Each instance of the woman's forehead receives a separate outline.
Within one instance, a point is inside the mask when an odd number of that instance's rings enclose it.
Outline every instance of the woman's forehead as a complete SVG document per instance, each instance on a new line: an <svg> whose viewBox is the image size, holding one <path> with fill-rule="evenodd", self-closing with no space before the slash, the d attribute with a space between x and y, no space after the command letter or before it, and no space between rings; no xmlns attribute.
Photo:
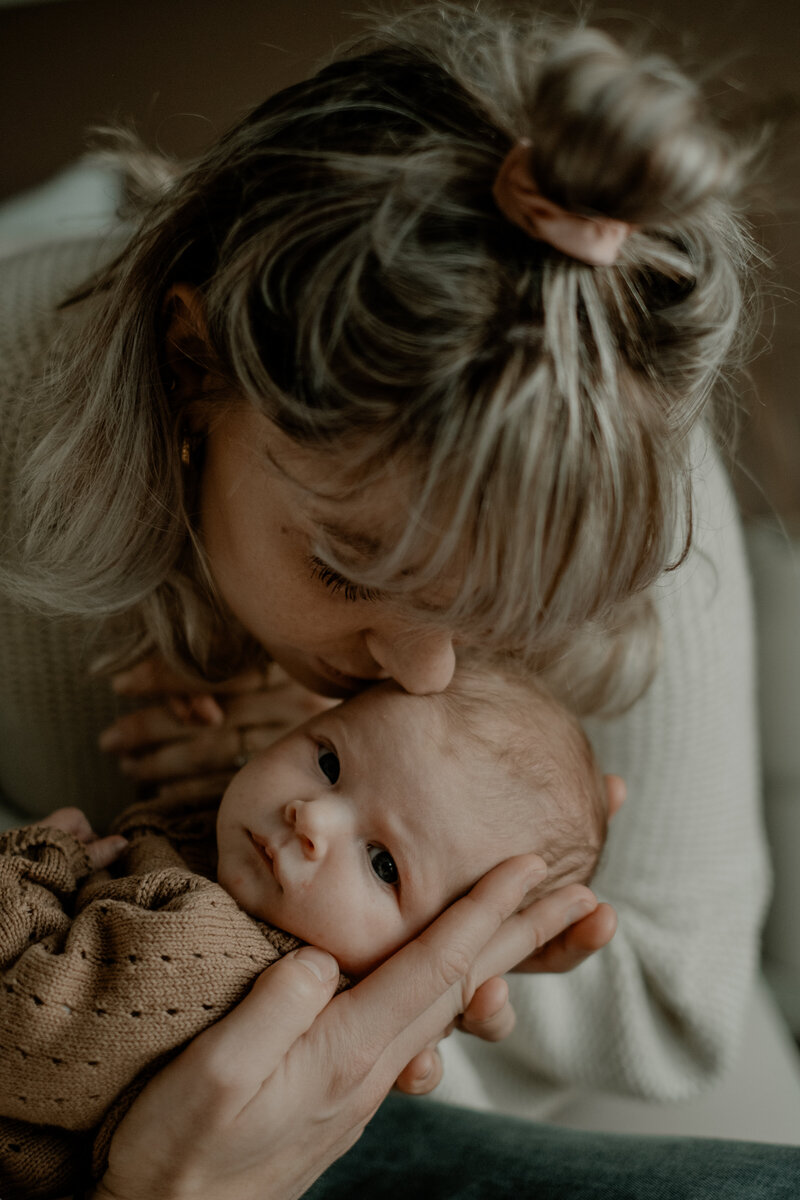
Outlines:
<svg viewBox="0 0 800 1200"><path fill-rule="evenodd" d="M425 486L423 473L410 454L400 452L382 459L371 453L367 438L353 438L333 444L300 444L259 413L261 424L260 435L267 467L283 491L287 508L294 512L298 524L311 537L322 556L355 575L374 567L385 579L368 584L386 593L397 590L397 596L414 594L414 609L434 619L444 616L460 591L464 551L455 546L446 557L445 569L432 574L425 568L448 534L449 516L445 505L430 504L423 508L419 501Z"/></svg>
<svg viewBox="0 0 800 1200"><path fill-rule="evenodd" d="M294 489L303 506L331 536L365 552L378 553L382 547L375 526L376 518L385 521L409 510L417 473L403 455L396 454L378 461L366 439L353 438L333 444L298 443L265 417L261 417L264 454L271 469L286 485Z"/></svg>

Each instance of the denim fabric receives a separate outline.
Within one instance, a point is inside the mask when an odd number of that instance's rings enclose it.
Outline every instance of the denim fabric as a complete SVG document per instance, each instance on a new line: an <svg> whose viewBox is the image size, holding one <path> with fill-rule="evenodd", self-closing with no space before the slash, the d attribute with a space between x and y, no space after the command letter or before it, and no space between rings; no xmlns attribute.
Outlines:
<svg viewBox="0 0 800 1200"><path fill-rule="evenodd" d="M631 1136L577 1131L392 1095L386 1100L355 1147L328 1170L305 1195L307 1200L351 1200L372 1195L383 1200L408 1200L409 1196L430 1200L507 1200L529 1197L539 1200L768 1200L798 1200L800 1196L800 1148L747 1142L692 1138Z"/></svg>

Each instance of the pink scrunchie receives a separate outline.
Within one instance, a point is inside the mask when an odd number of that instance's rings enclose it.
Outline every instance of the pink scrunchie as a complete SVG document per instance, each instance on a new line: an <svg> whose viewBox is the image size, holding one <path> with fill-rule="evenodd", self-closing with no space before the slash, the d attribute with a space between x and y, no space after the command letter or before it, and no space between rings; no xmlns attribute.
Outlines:
<svg viewBox="0 0 800 1200"><path fill-rule="evenodd" d="M575 259L596 266L611 265L616 262L623 244L633 228L629 223L605 217L586 217L571 213L542 196L530 174L529 161L530 141L523 139L516 143L503 161L493 187L493 195L501 212L530 236L543 241Z"/></svg>

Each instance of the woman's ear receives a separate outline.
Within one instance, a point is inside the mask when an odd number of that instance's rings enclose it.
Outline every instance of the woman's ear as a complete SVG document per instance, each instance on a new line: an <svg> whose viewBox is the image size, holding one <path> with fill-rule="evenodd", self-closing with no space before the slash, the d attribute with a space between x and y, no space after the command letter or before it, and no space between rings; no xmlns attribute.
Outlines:
<svg viewBox="0 0 800 1200"><path fill-rule="evenodd" d="M188 400L200 394L210 369L213 358L209 340L202 297L198 289L188 283L176 283L171 286L165 296L163 307L165 322L165 359L167 368L182 399Z"/></svg>

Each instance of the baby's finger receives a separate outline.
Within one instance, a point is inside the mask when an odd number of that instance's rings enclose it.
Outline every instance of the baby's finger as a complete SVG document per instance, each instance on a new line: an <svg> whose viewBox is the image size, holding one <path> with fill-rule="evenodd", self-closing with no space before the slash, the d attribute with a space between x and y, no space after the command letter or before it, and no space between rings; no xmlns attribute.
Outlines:
<svg viewBox="0 0 800 1200"><path fill-rule="evenodd" d="M60 830L72 836L82 844L96 837L86 815L76 807L66 807L55 811L40 819L36 823L43 826Z"/></svg>
<svg viewBox="0 0 800 1200"><path fill-rule="evenodd" d="M116 860L128 844L127 839L118 835L112 835L104 838L97 839L85 845L85 851L93 870L100 870L108 867Z"/></svg>

